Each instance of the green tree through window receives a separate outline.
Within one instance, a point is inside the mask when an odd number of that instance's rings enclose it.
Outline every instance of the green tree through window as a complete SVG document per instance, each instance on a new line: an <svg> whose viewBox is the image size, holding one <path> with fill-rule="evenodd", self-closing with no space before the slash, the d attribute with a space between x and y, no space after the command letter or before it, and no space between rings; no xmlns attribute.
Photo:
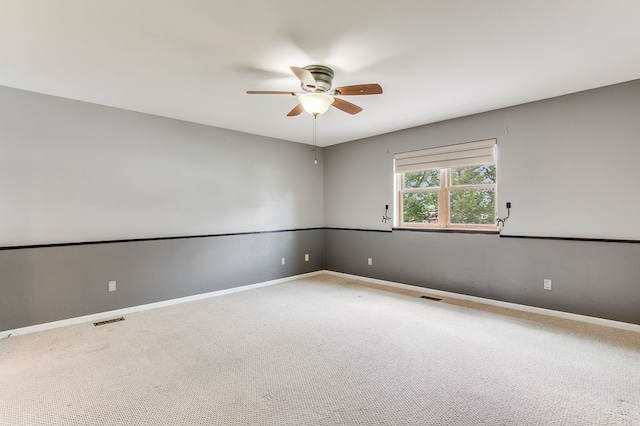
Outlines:
<svg viewBox="0 0 640 426"><path fill-rule="evenodd" d="M400 213L401 221L400 226L419 226L453 228L457 227L495 229L496 207L496 168L494 163L477 165L407 172L400 174L399 181L402 185L399 194Z"/></svg>
<svg viewBox="0 0 640 426"><path fill-rule="evenodd" d="M450 222L453 224L477 224L486 225L495 223L495 187L489 188L475 189L455 190L456 186L461 186L491 184L496 184L496 168L494 164L454 168L451 169L451 185L449 202L450 208Z"/></svg>

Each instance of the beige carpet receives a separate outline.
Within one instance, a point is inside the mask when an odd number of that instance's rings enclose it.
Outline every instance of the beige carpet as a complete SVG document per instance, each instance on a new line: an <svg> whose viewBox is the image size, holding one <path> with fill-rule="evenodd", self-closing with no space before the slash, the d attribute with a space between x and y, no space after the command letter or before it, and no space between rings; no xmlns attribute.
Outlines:
<svg viewBox="0 0 640 426"><path fill-rule="evenodd" d="M125 321L97 327L84 324L0 340L0 425L486 425L640 425L640 334L499 309L424 300L409 292L401 294L331 276L320 276L129 315Z"/></svg>

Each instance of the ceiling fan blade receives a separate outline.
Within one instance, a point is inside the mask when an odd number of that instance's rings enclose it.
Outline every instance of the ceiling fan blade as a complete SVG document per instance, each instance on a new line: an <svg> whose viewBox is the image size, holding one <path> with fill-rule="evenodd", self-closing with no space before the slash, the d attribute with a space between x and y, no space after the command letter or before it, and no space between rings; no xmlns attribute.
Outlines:
<svg viewBox="0 0 640 426"><path fill-rule="evenodd" d="M359 85L354 85L338 87L334 89L337 95L367 95L382 94L383 92L382 87L378 84L361 84Z"/></svg>
<svg viewBox="0 0 640 426"><path fill-rule="evenodd" d="M304 108L302 104L298 103L298 105L291 110L287 115L288 117L300 115L304 110Z"/></svg>
<svg viewBox="0 0 640 426"><path fill-rule="evenodd" d="M311 72L304 68L296 67L291 66L290 68L295 75L305 86L311 89L316 89L317 83Z"/></svg>
<svg viewBox="0 0 640 426"><path fill-rule="evenodd" d="M245 93L250 94L282 94L295 95L297 94L293 92L277 91L248 91Z"/></svg>
<svg viewBox="0 0 640 426"><path fill-rule="evenodd" d="M335 98L335 99L332 105L333 106L343 111L353 115L358 113L363 110L362 109L362 108L354 104L339 98Z"/></svg>

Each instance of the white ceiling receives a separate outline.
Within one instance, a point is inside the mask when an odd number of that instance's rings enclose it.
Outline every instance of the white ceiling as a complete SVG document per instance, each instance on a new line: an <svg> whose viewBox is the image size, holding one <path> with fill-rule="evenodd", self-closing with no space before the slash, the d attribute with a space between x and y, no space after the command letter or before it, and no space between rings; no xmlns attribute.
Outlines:
<svg viewBox="0 0 640 426"><path fill-rule="evenodd" d="M275 90L298 91L301 86L288 67L321 63L335 70L334 86L379 82L385 91L382 95L346 97L365 109L355 117L333 108L318 119L318 144L324 146L448 119L640 78L640 0L366 0L326 0L317 2L285 0L242 1L178 0L0 0L0 85L17 88L304 143L312 143L312 117L307 114L296 117L285 117L296 104L295 97L280 95L246 95L245 90Z"/></svg>

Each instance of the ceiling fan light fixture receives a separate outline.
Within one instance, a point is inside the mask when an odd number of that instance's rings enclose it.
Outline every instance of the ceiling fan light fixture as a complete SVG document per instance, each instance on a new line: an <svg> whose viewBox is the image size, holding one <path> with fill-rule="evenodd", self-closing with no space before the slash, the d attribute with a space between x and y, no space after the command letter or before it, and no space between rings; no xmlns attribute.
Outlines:
<svg viewBox="0 0 640 426"><path fill-rule="evenodd" d="M306 93L298 96L298 100L303 106L305 111L315 116L320 115L325 113L333 103L335 99L331 96L323 93Z"/></svg>
<svg viewBox="0 0 640 426"><path fill-rule="evenodd" d="M341 86L332 89L332 82L334 73L331 68L321 65L310 65L303 68L291 66L291 70L300 81L302 89L301 93L281 91L247 91L248 94L272 94L293 95L298 98L298 103L287 115L288 117L299 116L304 110L315 117L326 112L330 106L352 115L358 114L362 108L341 98L342 96L357 95L374 95L383 93L382 87L378 83Z"/></svg>

